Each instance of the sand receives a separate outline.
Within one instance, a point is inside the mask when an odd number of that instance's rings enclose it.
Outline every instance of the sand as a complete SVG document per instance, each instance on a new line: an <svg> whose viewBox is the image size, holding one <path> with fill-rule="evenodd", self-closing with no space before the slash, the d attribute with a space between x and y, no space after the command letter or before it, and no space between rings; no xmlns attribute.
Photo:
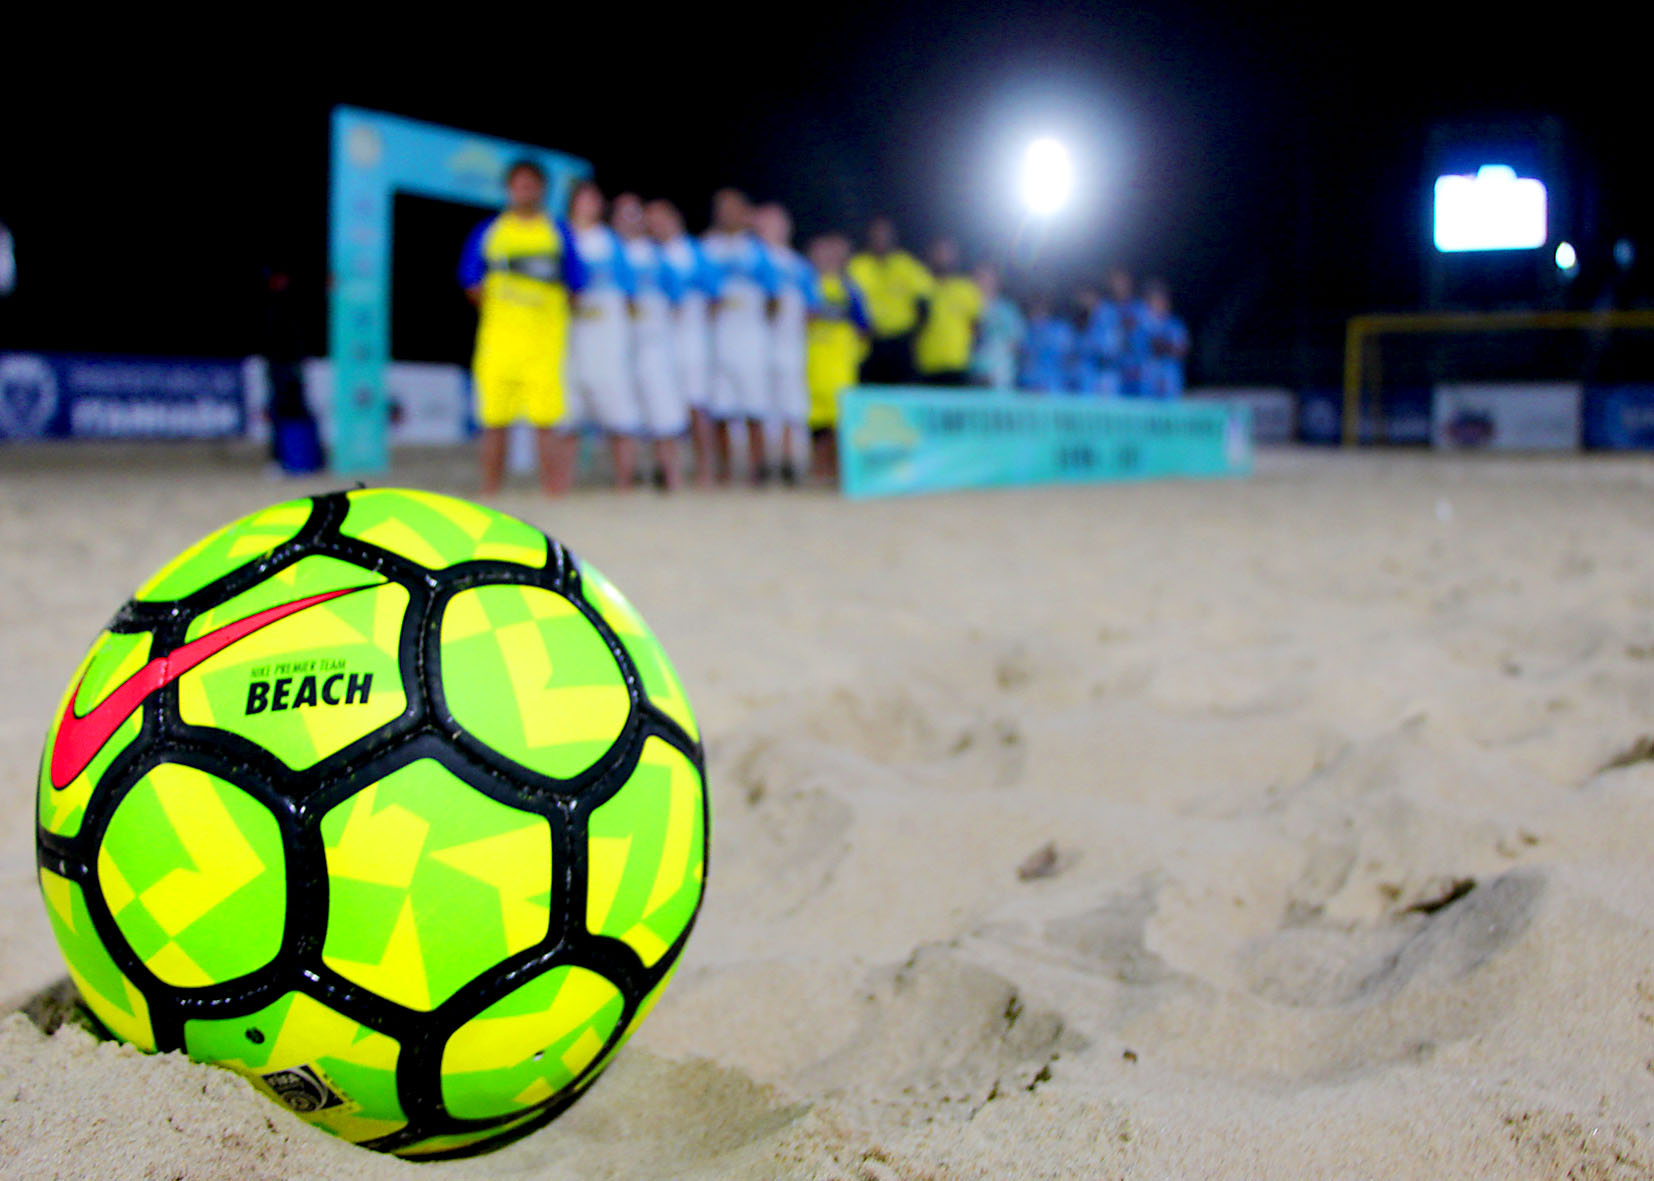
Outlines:
<svg viewBox="0 0 1654 1181"><path fill-rule="evenodd" d="M521 490L498 500L600 565L640 607L677 660L707 735L715 818L709 896L676 984L603 1081L549 1128L487 1158L418 1167L347 1146L301 1124L224 1071L38 1027L43 999L65 976L34 883L32 776L50 710L92 633L148 571L221 520L326 481L283 486L235 451L0 450L0 1015L0 1173L7 1177L900 1178L1654 1176L1654 466L1646 460L1445 458L1427 455L1274 454L1248 482L1047 489L848 505L820 491L619 497L593 490L553 504ZM464 494L470 468L451 456L407 458L401 480Z"/></svg>

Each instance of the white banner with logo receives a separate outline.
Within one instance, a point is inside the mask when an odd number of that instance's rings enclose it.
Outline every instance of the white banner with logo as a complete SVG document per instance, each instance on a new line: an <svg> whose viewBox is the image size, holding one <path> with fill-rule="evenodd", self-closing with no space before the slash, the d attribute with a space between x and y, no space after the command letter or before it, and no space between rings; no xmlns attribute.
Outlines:
<svg viewBox="0 0 1654 1181"><path fill-rule="evenodd" d="M1578 382L1550 382L1542 383L1443 383L1433 389L1432 440L1435 447L1446 449L1535 450L1574 450L1580 446L1583 388Z"/></svg>

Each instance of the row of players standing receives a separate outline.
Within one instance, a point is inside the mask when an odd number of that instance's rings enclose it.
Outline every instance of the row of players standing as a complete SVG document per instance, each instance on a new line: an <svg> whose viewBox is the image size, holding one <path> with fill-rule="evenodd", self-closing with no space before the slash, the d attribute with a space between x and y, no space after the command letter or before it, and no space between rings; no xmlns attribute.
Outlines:
<svg viewBox="0 0 1654 1181"><path fill-rule="evenodd" d="M809 415L808 340L812 320L843 328L855 353L867 321L849 285L836 279L829 249L813 268L790 247L791 223L780 205L754 207L736 190L723 190L714 199L714 225L700 240L689 236L674 205L624 194L607 210L603 192L589 181L575 187L566 221L547 215L545 176L533 163L517 163L507 175L508 209L477 227L461 254L460 282L480 308L473 374L482 444L482 489L493 492L503 480L506 426L525 420L538 429L541 485L550 494L572 485L579 431L593 427L607 435L618 488L632 487L639 466L639 441L648 441L658 480L669 489L680 481L679 440L691 436L698 483L730 481L734 433L744 430L750 475L797 480L790 456ZM772 469L768 454L772 428L779 436L780 456Z"/></svg>
<svg viewBox="0 0 1654 1181"><path fill-rule="evenodd" d="M1120 267L1110 270L1102 286L1083 285L1065 308L1042 296L1030 301L1027 312L1000 291L998 269L986 264L964 274L955 242L947 237L935 239L925 257L929 268L898 247L893 222L879 217L869 226L868 249L849 264L849 276L867 295L872 311L873 338L860 378L870 384L980 385L1037 392L1168 399L1181 396L1189 336L1184 323L1172 313L1169 290L1163 281L1152 279L1138 299L1131 275Z"/></svg>
<svg viewBox="0 0 1654 1181"><path fill-rule="evenodd" d="M848 239L831 233L811 241L808 262L790 247L791 221L778 204L754 208L738 190L723 190L714 198L712 227L699 241L687 234L677 208L624 193L607 212L602 191L589 181L575 187L566 222L547 215L545 175L533 163L517 163L507 172L508 209L478 227L464 248L459 279L480 309L474 371L485 492L497 489L503 476L506 426L524 419L539 429L541 484L551 494L572 485L580 429L596 427L607 435L618 487L634 483L640 439L649 442L658 480L669 489L680 481L679 439L691 435L698 483L727 482L732 476L732 433L744 429L750 476L761 482L772 474L768 444L779 435L780 455L772 473L791 483L797 431L812 427L816 469L828 475L833 467L831 428L838 392L855 383L970 385L1175 397L1188 336L1153 290L1144 304L1122 295L1115 275L1107 301L1094 292L1079 327L1036 310L1030 322L997 291L997 274L985 267L973 278L961 272L957 247L947 238L932 244L930 270L899 248L889 219L874 220L865 252L851 259Z"/></svg>

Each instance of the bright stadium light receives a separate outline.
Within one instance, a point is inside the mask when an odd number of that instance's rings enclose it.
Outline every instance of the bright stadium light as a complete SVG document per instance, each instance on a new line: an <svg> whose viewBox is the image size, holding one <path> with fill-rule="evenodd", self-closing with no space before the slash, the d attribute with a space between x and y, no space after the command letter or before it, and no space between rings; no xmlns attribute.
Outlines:
<svg viewBox="0 0 1654 1181"><path fill-rule="evenodd" d="M1547 236L1547 195L1544 183L1536 178L1520 178L1509 165L1488 164L1480 167L1475 175L1443 175L1436 179L1434 194L1434 240L1437 251L1450 252L1532 249L1544 246Z"/></svg>
<svg viewBox="0 0 1654 1181"><path fill-rule="evenodd" d="M1555 263L1558 269L1564 272L1571 272L1576 268L1578 261L1576 248L1570 243L1564 240L1557 247L1555 253Z"/></svg>
<svg viewBox="0 0 1654 1181"><path fill-rule="evenodd" d="M1059 141L1050 137L1041 137L1030 143L1024 154L1020 179L1020 192L1023 203L1036 216L1047 217L1057 212L1070 200L1074 185L1074 165L1068 149Z"/></svg>

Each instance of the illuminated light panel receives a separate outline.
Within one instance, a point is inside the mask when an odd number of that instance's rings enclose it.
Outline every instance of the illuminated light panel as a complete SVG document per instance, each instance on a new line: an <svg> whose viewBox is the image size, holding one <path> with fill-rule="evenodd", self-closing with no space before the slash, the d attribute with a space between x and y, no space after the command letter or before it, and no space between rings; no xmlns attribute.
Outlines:
<svg viewBox="0 0 1654 1181"><path fill-rule="evenodd" d="M1030 143L1024 155L1019 187L1022 201L1033 214L1048 217L1063 207L1072 195L1074 183L1074 164L1068 149L1059 141L1050 137L1041 137Z"/></svg>
<svg viewBox="0 0 1654 1181"><path fill-rule="evenodd" d="M1434 194L1434 244L1440 252L1455 252L1532 249L1544 246L1547 235L1547 196L1544 184L1539 179L1518 177L1513 168L1505 165L1483 165L1475 175L1446 175L1436 178Z"/></svg>

